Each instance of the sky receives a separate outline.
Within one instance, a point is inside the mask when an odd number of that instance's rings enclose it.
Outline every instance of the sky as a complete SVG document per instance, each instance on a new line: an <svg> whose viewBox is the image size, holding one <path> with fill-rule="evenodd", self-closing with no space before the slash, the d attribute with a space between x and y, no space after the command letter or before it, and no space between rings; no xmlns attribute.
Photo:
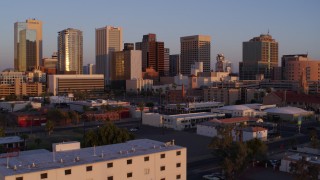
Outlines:
<svg viewBox="0 0 320 180"><path fill-rule="evenodd" d="M270 33L279 43L279 58L285 54L308 53L311 58L320 60L320 0L314 0L199 0L119 0L115 1L101 0L1 0L0 5L0 70L13 67L14 45L14 22L23 22L30 17L43 21L43 57L50 57L57 49L57 32L69 28L75 28L83 31L84 55L84 64L95 63L95 29L109 25L123 28L123 41L132 43L141 41L144 34L151 33L157 34L157 40L165 42L165 47L170 48L170 54L176 54L180 52L180 37L191 35L202 34L211 36L211 60L214 64L217 53L223 53L227 59L233 62L234 71L238 72L238 62L242 60L242 43L262 34Z"/></svg>

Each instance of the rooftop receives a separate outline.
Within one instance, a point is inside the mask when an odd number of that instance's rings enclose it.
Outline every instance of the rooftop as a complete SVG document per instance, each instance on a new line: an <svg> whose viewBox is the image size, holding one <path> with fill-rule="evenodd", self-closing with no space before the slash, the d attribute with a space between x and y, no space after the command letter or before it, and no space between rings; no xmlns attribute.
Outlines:
<svg viewBox="0 0 320 180"><path fill-rule="evenodd" d="M3 176L9 176L18 174L29 173L40 171L43 171L51 169L64 168L73 166L86 164L100 162L108 161L118 159L128 158L136 156L144 155L180 149L185 147L178 146L171 142L165 143L157 141L146 139L139 139L137 140L128 141L124 143L117 144L100 146L94 147L84 148L76 150L57 152L48 152L41 150L39 152L33 151L30 153L27 151L15 157L5 158L0 158L0 174ZM9 160L8 167L10 168L7 168L7 160Z"/></svg>
<svg viewBox="0 0 320 180"><path fill-rule="evenodd" d="M0 144L6 144L19 142L23 142L23 140L18 136L10 136L8 137L1 137L0 140Z"/></svg>
<svg viewBox="0 0 320 180"><path fill-rule="evenodd" d="M217 120L219 119L215 119L205 122L201 123L201 125L206 126L216 126L218 124L226 124L241 123L251 121L258 121L259 119L260 118L244 117L237 117L233 118L221 119Z"/></svg>
<svg viewBox="0 0 320 180"><path fill-rule="evenodd" d="M245 105L231 105L227 106L224 106L216 109L221 110L232 110L230 111L238 110L242 111L247 110L252 110L251 108Z"/></svg>
<svg viewBox="0 0 320 180"><path fill-rule="evenodd" d="M309 112L307 111L306 111L300 108L294 107L293 107L287 106L289 107L284 107L272 108L265 110L265 112L270 113L286 114L305 114Z"/></svg>
<svg viewBox="0 0 320 180"><path fill-rule="evenodd" d="M207 112L198 112L200 113L195 113L181 114L171 115L167 115L167 117L182 118L188 118L203 117L207 116L210 117L216 117L222 114ZM224 114L223 115L224 117Z"/></svg>
<svg viewBox="0 0 320 180"><path fill-rule="evenodd" d="M258 132L268 130L266 128L260 127L248 127L241 129L246 132Z"/></svg>
<svg viewBox="0 0 320 180"><path fill-rule="evenodd" d="M279 97L282 101L286 100L286 102L304 102L309 103L320 104L320 97L315 95L312 95L302 94L290 91L285 91L287 92L282 91L279 91L275 92L271 92L275 95Z"/></svg>

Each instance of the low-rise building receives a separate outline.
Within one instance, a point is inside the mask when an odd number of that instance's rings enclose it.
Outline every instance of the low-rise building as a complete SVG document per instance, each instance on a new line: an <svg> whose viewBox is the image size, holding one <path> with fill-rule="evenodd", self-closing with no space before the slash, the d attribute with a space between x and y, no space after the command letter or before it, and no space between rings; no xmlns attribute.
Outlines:
<svg viewBox="0 0 320 180"><path fill-rule="evenodd" d="M19 127L23 127L38 126L44 125L47 121L46 115L42 113L35 111L37 112L18 112L12 113L12 119L17 123Z"/></svg>
<svg viewBox="0 0 320 180"><path fill-rule="evenodd" d="M175 145L174 140L166 143L145 139L139 139L117 144L77 149L57 151L53 152L39 150L27 151L19 154L19 156L11 157L9 161L5 158L0 158L0 179L7 180L26 180L30 179L34 180L39 179L58 180L69 180L73 179L82 180L94 179L97 180L128 179L187 179L186 174L186 148Z"/></svg>
<svg viewBox="0 0 320 180"><path fill-rule="evenodd" d="M88 92L92 94L102 94L104 91L104 77L102 74L88 75L83 75L79 74L75 75L61 74L59 75L48 75L48 92L53 93L54 96L59 95L78 92Z"/></svg>
<svg viewBox="0 0 320 180"><path fill-rule="evenodd" d="M214 113L205 112L202 112L198 113L181 114L173 115L164 115L156 113L144 113L142 119L142 123L148 125L152 126L159 127L171 128L177 130L182 130L186 129L195 128L198 123L205 122L216 118L220 118L224 117L224 114Z"/></svg>
<svg viewBox="0 0 320 180"><path fill-rule="evenodd" d="M266 114L263 112L257 111L245 105L229 105L231 106L226 106L218 108L213 108L211 112L216 113L222 113L226 114L226 117L239 117L246 116L251 117L262 116Z"/></svg>
<svg viewBox="0 0 320 180"><path fill-rule="evenodd" d="M164 108L166 111L171 112L179 112L183 113L198 112L210 112L212 108L216 108L221 107L225 104L221 102L209 101L207 102L194 102L184 103L178 104L180 103L174 104L167 104Z"/></svg>
<svg viewBox="0 0 320 180"><path fill-rule="evenodd" d="M25 146L25 143L23 139L22 139L18 136L9 136L5 137L0 137L0 153L9 153L10 155L14 155L18 154L20 150L24 150ZM6 156L2 154L1 156L0 154L0 158L4 158Z"/></svg>
<svg viewBox="0 0 320 180"><path fill-rule="evenodd" d="M2 108L4 110L11 112L19 111L24 109L28 107L26 106L31 106L31 108L37 109L41 108L41 103L32 101L7 101L3 102L0 102L0 108Z"/></svg>
<svg viewBox="0 0 320 180"><path fill-rule="evenodd" d="M266 112L269 119L273 120L292 121L304 120L313 118L314 112L312 111L307 111L300 108L287 106L289 107L281 107L266 109L265 112Z"/></svg>
<svg viewBox="0 0 320 180"><path fill-rule="evenodd" d="M152 90L153 82L153 80L149 79L133 79L129 80L126 80L126 91L132 93L138 93L138 92L143 90L145 91Z"/></svg>
<svg viewBox="0 0 320 180"><path fill-rule="evenodd" d="M259 123L263 122L263 120L258 118L246 117L234 117L236 118L219 119L215 119L205 122L197 124L197 134L209 137L214 137L218 135L218 127L223 126L235 126L235 128L233 131L233 136L234 140L238 140L240 139L244 141L247 141L252 139L255 138L266 140L267 136L267 129L259 127L249 127L251 126L243 127L239 127L240 124L247 125L251 123ZM242 137L236 137L236 131L242 132Z"/></svg>

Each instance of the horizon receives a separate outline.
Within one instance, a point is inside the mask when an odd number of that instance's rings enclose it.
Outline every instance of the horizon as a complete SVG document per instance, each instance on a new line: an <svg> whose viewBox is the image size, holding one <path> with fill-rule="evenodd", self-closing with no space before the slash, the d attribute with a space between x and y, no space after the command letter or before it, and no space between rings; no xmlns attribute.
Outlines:
<svg viewBox="0 0 320 180"><path fill-rule="evenodd" d="M158 41L163 41L166 48L170 48L170 54L180 54L180 37L201 34L211 36L211 69L214 69L216 54L223 53L233 64L233 72L238 72L238 62L242 61L242 43L267 32L279 43L279 59L286 54L308 54L311 59L320 60L320 23L315 19L320 16L320 12L316 9L320 6L320 1L312 0L306 2L285 0L280 2L273 0L267 3L247 0L239 2L234 0L226 2L212 1L195 2L190 0L182 2L159 1L147 1L133 2L129 1L113 2L105 2L101 0L87 1L81 0L76 3L59 0L48 2L33 0L26 2L22 0L16 0L8 2L3 2L0 8L0 14L2 18L0 24L1 29L0 42L0 70L13 67L13 40L14 34L13 27L15 22L23 22L27 19L34 18L43 22L43 57L51 57L52 53L57 51L57 37L59 31L69 28L74 28L83 31L84 65L91 63L95 64L95 29L109 25L123 28L123 43L135 43L141 41L144 34L155 33ZM82 13L87 11L91 13Z"/></svg>

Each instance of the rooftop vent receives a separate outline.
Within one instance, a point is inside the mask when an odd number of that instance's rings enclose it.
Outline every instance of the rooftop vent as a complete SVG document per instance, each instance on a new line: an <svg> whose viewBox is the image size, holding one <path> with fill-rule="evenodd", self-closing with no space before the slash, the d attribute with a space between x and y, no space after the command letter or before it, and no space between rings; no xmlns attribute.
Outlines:
<svg viewBox="0 0 320 180"><path fill-rule="evenodd" d="M31 167L35 168L33 167L36 167L36 164L33 162L31 166Z"/></svg>
<svg viewBox="0 0 320 180"><path fill-rule="evenodd" d="M60 163L64 163L63 159L61 157L60 162Z"/></svg>
<svg viewBox="0 0 320 180"><path fill-rule="evenodd" d="M13 170L17 171L16 170L18 169L16 164L15 166L14 164Z"/></svg>

